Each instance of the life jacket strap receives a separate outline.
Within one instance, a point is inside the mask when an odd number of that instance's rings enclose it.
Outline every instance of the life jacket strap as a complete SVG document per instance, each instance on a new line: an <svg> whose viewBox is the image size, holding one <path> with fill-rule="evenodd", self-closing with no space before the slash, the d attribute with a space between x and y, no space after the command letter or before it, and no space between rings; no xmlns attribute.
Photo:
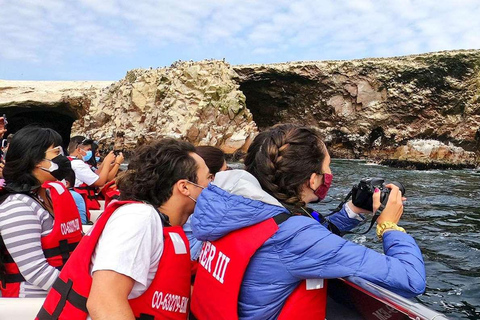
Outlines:
<svg viewBox="0 0 480 320"><path fill-rule="evenodd" d="M136 317L136 320L153 320L156 318L152 315L146 314L145 313L141 313L139 317Z"/></svg>
<svg viewBox="0 0 480 320"><path fill-rule="evenodd" d="M66 282L60 278L57 278L52 287L52 289L56 290L60 295L60 299L55 309L50 315L43 305L37 316L38 320L51 320L58 319L65 306L67 301L73 306L78 309L88 314L88 311L86 306L87 298L83 296L76 292L72 288L74 282L70 279Z"/></svg>
<svg viewBox="0 0 480 320"><path fill-rule="evenodd" d="M17 274L5 274L1 277L1 281L3 285L10 283L17 283L25 281L25 278L19 273L15 273ZM6 287L4 286L3 286L4 288Z"/></svg>
<svg viewBox="0 0 480 320"><path fill-rule="evenodd" d="M273 217L273 218L277 225L279 225L284 222L291 217L292 217L292 215L288 213L282 213Z"/></svg>
<svg viewBox="0 0 480 320"><path fill-rule="evenodd" d="M69 243L68 242L68 241L64 239L59 242L59 246L47 249L43 249L44 254L46 258L49 258L61 255L62 257L63 264L65 264L69 257L70 253L74 251L74 250L77 246L79 242Z"/></svg>

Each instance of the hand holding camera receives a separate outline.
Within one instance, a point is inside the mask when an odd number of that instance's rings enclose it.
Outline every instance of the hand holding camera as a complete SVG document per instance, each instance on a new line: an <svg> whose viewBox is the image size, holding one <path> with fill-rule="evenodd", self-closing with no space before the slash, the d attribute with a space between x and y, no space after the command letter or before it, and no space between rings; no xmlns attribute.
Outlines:
<svg viewBox="0 0 480 320"><path fill-rule="evenodd" d="M121 151L117 153L113 152L116 154L115 162L119 164L122 164L124 161L124 156L122 152Z"/></svg>
<svg viewBox="0 0 480 320"><path fill-rule="evenodd" d="M354 205L358 207L366 210L370 212L375 212L381 205L381 204L386 205L390 194L392 189L389 185L394 185L401 192L401 196L405 194L405 189L403 185L399 182L395 181L389 182L385 182L385 180L380 178L363 178L359 183L359 184L353 187L351 192L352 194L352 201ZM373 199L374 194L376 189L380 190L379 191L379 199L380 203L379 205L374 208Z"/></svg>
<svg viewBox="0 0 480 320"><path fill-rule="evenodd" d="M392 222L396 224L398 223L403 213L403 200L406 199L402 197L402 193L397 185L393 184L388 184L384 186L389 189L388 199L384 209L378 218L376 223L380 224L384 222ZM381 206L381 193L378 188L378 192L374 192L373 197L373 207L375 211Z"/></svg>
<svg viewBox="0 0 480 320"><path fill-rule="evenodd" d="M385 180L380 178L363 178L358 184L354 186L350 192L338 207L332 212L338 212L348 200L351 196L351 201L354 206L354 212L359 213L371 212L375 214L372 218L371 223L368 230L359 234L364 234L370 231L376 221L380 224L384 222L398 223L399 220L403 213L403 205L405 190L404 186L399 182L394 181L390 182L385 182ZM353 232L346 231L344 234L353 233Z"/></svg>
<svg viewBox="0 0 480 320"><path fill-rule="evenodd" d="M107 156L105 156L103 163L107 165L111 165L115 160L115 156L116 157L113 150L109 152Z"/></svg>

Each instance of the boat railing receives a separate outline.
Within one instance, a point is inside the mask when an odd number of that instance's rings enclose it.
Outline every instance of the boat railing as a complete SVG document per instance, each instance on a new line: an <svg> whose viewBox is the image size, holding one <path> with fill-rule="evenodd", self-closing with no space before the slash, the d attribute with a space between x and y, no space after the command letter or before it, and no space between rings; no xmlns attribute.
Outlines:
<svg viewBox="0 0 480 320"><path fill-rule="evenodd" d="M353 276L350 276L340 280L351 286L380 301L386 305L403 313L412 319L419 320L439 320L448 319L446 316L431 309L419 303L412 301L390 291L375 284L361 278Z"/></svg>

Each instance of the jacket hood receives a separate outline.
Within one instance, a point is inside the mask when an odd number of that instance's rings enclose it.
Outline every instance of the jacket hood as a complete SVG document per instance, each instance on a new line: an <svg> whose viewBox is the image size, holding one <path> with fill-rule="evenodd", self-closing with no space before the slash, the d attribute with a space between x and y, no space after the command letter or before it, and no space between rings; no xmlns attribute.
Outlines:
<svg viewBox="0 0 480 320"><path fill-rule="evenodd" d="M193 235L199 240L215 240L235 230L256 224L283 212L289 212L275 198L264 191L255 177L246 171L242 170L230 170L217 173L213 182L205 189L202 192L198 198L194 213L191 220Z"/></svg>

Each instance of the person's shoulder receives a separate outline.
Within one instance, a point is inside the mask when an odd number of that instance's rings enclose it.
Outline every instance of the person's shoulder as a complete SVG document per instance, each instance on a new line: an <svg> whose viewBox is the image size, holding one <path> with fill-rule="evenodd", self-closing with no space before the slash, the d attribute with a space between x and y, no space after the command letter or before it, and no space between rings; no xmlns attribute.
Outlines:
<svg viewBox="0 0 480 320"><path fill-rule="evenodd" d="M71 160L71 164L72 168L75 167L89 167L84 161L80 159L75 158Z"/></svg>
<svg viewBox="0 0 480 320"><path fill-rule="evenodd" d="M125 204L120 207L116 209L114 213L110 219L117 220L129 220L137 225L142 224L151 224L152 221L159 221L161 224L161 220L157 211L150 205L143 203L131 203Z"/></svg>
<svg viewBox="0 0 480 320"><path fill-rule="evenodd" d="M323 226L317 221L311 218L303 216L293 216L288 219L279 225L279 229L275 235L275 238L278 240L292 238L297 237L301 234L311 234L316 236L314 237L322 237L327 235L331 232Z"/></svg>
<svg viewBox="0 0 480 320"><path fill-rule="evenodd" d="M33 198L25 194L9 194L4 201L0 206L0 208L4 209L8 209L9 207L21 205L22 206L26 206L31 207L35 205L36 203Z"/></svg>
<svg viewBox="0 0 480 320"><path fill-rule="evenodd" d="M83 198L79 193L72 189L69 189L70 194L71 194L74 199L82 199L83 201Z"/></svg>

